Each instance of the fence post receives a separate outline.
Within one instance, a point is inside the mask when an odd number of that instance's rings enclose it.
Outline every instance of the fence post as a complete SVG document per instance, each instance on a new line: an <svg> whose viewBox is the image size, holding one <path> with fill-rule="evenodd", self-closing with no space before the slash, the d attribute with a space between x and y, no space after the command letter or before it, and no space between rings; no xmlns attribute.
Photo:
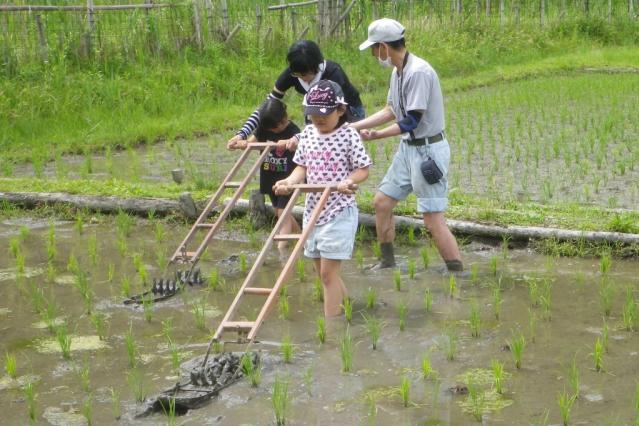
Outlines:
<svg viewBox="0 0 639 426"><path fill-rule="evenodd" d="M476 0L476 21L479 21L481 17L481 0Z"/></svg>
<svg viewBox="0 0 639 426"><path fill-rule="evenodd" d="M207 25L208 29L209 41L212 41L214 38L213 16L213 6L211 0L205 0L205 5L207 12Z"/></svg>
<svg viewBox="0 0 639 426"><path fill-rule="evenodd" d="M196 42L197 46L201 49L203 45L202 41L201 26L200 17L198 8L197 4L197 0L192 0L193 16L193 21L195 33Z"/></svg>
<svg viewBox="0 0 639 426"><path fill-rule="evenodd" d="M262 21L262 12L261 8L259 4L256 4L256 34L258 38L258 42L259 40L259 36L261 31Z"/></svg>
<svg viewBox="0 0 639 426"><path fill-rule="evenodd" d="M86 52L87 57L91 56L92 48L92 38L94 27L95 22L94 21L94 17L93 0L87 0L87 32L85 36Z"/></svg>
<svg viewBox="0 0 639 426"><path fill-rule="evenodd" d="M515 2L514 9L515 7L515 21L518 26L520 22L520 0L514 0Z"/></svg>
<svg viewBox="0 0 639 426"><path fill-rule="evenodd" d="M545 19L545 0L540 0L540 26L543 27L544 27Z"/></svg>
<svg viewBox="0 0 639 426"><path fill-rule="evenodd" d="M499 19L500 25L503 25L504 23L504 15L505 9L504 0L499 0Z"/></svg>
<svg viewBox="0 0 639 426"><path fill-rule="evenodd" d="M612 0L608 0L608 23L611 23L612 21Z"/></svg>
<svg viewBox="0 0 639 426"><path fill-rule="evenodd" d="M294 39L297 32L297 13L295 9L296 8L292 8L290 13L291 19L291 23L292 35Z"/></svg>
<svg viewBox="0 0 639 426"><path fill-rule="evenodd" d="M491 5L490 0L485 0L486 2L486 15L487 19L490 19L491 11Z"/></svg>
<svg viewBox="0 0 639 426"><path fill-rule="evenodd" d="M628 12L630 16L630 17L634 17L634 4L633 0L629 0L628 3Z"/></svg>
<svg viewBox="0 0 639 426"><path fill-rule="evenodd" d="M47 41L45 35L43 26L40 14L35 14L34 17L36 24L38 33L39 45L39 53L43 62L48 62L48 52Z"/></svg>
<svg viewBox="0 0 639 426"><path fill-rule="evenodd" d="M225 38L229 33L229 25L228 8L227 1L225 0L221 0L222 15L223 21L223 28L222 28Z"/></svg>

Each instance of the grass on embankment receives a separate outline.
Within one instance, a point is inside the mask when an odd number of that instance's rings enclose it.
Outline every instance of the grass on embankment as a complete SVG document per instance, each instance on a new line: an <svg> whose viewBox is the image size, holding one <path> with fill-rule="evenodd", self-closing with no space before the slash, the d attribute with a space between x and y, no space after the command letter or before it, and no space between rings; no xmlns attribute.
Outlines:
<svg viewBox="0 0 639 426"><path fill-rule="evenodd" d="M550 227L588 231L611 231L631 233L639 233L639 212L624 212L594 207L571 204L560 204L544 205L530 202L502 201L468 196L453 190L450 197L450 206L447 214L447 218L494 224ZM183 191L189 191L197 201L203 201L212 195L210 190L198 190L188 185L136 183L125 182L114 179L101 181L91 180L51 180L0 178L0 192L63 192L72 194L114 196L125 198L150 197L176 199ZM394 212L398 215L414 215L415 196L411 195L406 201L400 203ZM365 192L358 195L359 208L363 212L374 213L371 192Z"/></svg>

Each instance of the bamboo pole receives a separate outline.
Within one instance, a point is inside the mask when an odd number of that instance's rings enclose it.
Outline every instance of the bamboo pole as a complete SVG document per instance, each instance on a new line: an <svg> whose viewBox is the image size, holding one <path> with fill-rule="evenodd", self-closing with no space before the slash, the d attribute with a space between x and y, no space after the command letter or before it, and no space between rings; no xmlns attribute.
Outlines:
<svg viewBox="0 0 639 426"><path fill-rule="evenodd" d="M268 9L270 11L283 9L299 7L318 4L321 0L316 0L294 3L289 3L287 4L284 0L278 5L269 6Z"/></svg>
<svg viewBox="0 0 639 426"><path fill-rule="evenodd" d="M213 16L214 16L213 9L213 5L211 0L205 0L204 4L207 12L207 28L210 42L214 39L214 35Z"/></svg>
<svg viewBox="0 0 639 426"><path fill-rule="evenodd" d="M259 41L259 35L261 31L262 21L262 10L259 4L256 4L256 32Z"/></svg>
<svg viewBox="0 0 639 426"><path fill-rule="evenodd" d="M500 25L503 25L504 24L505 12L505 7L504 0L499 0L499 19Z"/></svg>
<svg viewBox="0 0 639 426"><path fill-rule="evenodd" d="M543 27L544 27L545 21L545 0L540 0L540 26Z"/></svg>
<svg viewBox="0 0 639 426"><path fill-rule="evenodd" d="M612 9L613 11L612 4L612 0L608 0L608 23L611 23L612 21Z"/></svg>
<svg viewBox="0 0 639 426"><path fill-rule="evenodd" d="M225 0L221 0L222 15L223 21L223 26L222 31L225 36L229 34L229 23L228 8L227 1Z"/></svg>
<svg viewBox="0 0 639 426"><path fill-rule="evenodd" d="M44 12L53 11L74 11L83 12L88 10L90 6L78 6L80 5L68 6L42 5L27 6L21 5L0 5L0 12L15 12L22 11L33 12L40 11ZM175 7L171 4L132 4L130 5L92 5L91 8L94 12L99 11L110 11L123 10L142 9L165 8Z"/></svg>
<svg viewBox="0 0 639 426"><path fill-rule="evenodd" d="M351 10L355 4L357 0L351 0L351 1L345 9L343 13L338 17L336 21L331 28L330 32L331 36L336 30L339 26L341 22L345 20L349 15Z"/></svg>
<svg viewBox="0 0 639 426"><path fill-rule="evenodd" d="M239 23L235 25L235 26L224 41L224 43L229 43L232 39L239 31L241 28L241 24Z"/></svg>
<svg viewBox="0 0 639 426"><path fill-rule="evenodd" d="M94 7L93 0L87 0L87 5L86 9L87 13L87 31L85 34L85 52L88 58L91 56L92 48L92 40L94 27L95 23L94 18Z"/></svg>

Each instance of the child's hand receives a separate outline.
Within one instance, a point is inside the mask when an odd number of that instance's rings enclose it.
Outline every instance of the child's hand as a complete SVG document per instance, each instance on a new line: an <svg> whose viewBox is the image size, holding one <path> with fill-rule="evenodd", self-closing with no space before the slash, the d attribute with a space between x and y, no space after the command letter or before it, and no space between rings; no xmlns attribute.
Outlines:
<svg viewBox="0 0 639 426"><path fill-rule="evenodd" d="M273 191L274 191L276 195L287 195L291 193L292 193L293 189L291 187L291 183L286 179L282 179L284 180L277 181L273 187Z"/></svg>
<svg viewBox="0 0 639 426"><path fill-rule="evenodd" d="M350 195L354 193L358 188L358 185L354 183L352 179L346 179L342 181L337 185L337 191L343 194Z"/></svg>
<svg viewBox="0 0 639 426"><path fill-rule="evenodd" d="M289 140L287 139L283 139L285 140L280 140L276 142L276 150L281 151L283 151L287 149L288 142Z"/></svg>
<svg viewBox="0 0 639 426"><path fill-rule="evenodd" d="M297 137L293 136L292 138L278 141L278 145L281 143L285 143L285 146L287 150L291 151L295 151L298 145L299 141Z"/></svg>
<svg viewBox="0 0 639 426"><path fill-rule="evenodd" d="M244 141L244 147L246 147L246 141L244 140L243 139L241 135L236 135L230 139L227 143L227 149L231 150L238 149L244 149L240 146L242 141L243 143Z"/></svg>

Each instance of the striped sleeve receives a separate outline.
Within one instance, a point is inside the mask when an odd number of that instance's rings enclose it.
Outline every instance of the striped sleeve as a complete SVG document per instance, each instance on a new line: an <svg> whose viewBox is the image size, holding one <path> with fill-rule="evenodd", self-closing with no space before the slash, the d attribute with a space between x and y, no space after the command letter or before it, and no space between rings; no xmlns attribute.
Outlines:
<svg viewBox="0 0 639 426"><path fill-rule="evenodd" d="M236 132L236 135L240 135L243 139L247 139L258 127L260 122L259 109L256 109L248 118L244 124L242 125L241 129ZM273 91L267 96L267 99L282 99L283 95Z"/></svg>

